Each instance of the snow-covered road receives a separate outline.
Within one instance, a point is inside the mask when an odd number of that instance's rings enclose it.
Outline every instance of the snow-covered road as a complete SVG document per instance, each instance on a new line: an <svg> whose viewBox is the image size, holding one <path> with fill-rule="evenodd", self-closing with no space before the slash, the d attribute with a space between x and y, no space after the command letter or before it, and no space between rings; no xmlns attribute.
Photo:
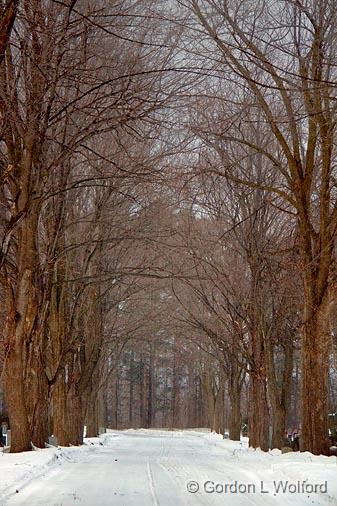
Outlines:
<svg viewBox="0 0 337 506"><path fill-rule="evenodd" d="M314 457L308 453L280 455L279 450L268 454L247 449L246 443L234 443L214 435L189 431L150 431L140 430L114 433L102 436L99 444L92 445L86 451L76 452L76 448L60 465L54 466L38 477L33 479L22 488L18 485L17 492L0 504L8 506L66 506L70 505L87 506L143 506L226 505L230 506L273 505L337 505L337 466L335 457ZM318 486L317 493L311 493L311 486ZM290 490L282 491L291 484Z"/></svg>

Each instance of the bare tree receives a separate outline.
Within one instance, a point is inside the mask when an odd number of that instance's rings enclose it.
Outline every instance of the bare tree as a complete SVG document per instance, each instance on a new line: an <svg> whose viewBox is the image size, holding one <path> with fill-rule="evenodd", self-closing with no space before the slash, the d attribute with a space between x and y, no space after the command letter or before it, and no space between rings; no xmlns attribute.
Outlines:
<svg viewBox="0 0 337 506"><path fill-rule="evenodd" d="M252 10L248 2L225 2L192 0L187 3L197 22L192 28L203 33L208 40L206 54L200 46L200 58L206 58L212 66L217 77L224 80L227 96L224 103L230 104L228 118L220 140L215 136L212 145L220 155L222 163L217 170L238 183L242 183L252 188L262 188L282 198L285 204L291 206L296 214L304 294L302 329L301 392L301 449L319 453L328 452L327 427L328 360L330 341L327 326L327 312L334 288L334 245L337 216L334 185L336 81L334 58L335 54L336 4L328 0L301 2L286 1L275 4L264 1L257 2ZM239 145L244 153L265 158L270 167L280 175L276 184L269 185L237 171L234 164L239 161L230 149L234 145ZM256 137L256 130L272 132L274 142L267 146ZM252 124L250 135L246 127L242 135L241 125ZM228 85L234 80L237 84L235 90ZM284 19L281 27L277 19ZM208 58L212 54L213 64Z"/></svg>

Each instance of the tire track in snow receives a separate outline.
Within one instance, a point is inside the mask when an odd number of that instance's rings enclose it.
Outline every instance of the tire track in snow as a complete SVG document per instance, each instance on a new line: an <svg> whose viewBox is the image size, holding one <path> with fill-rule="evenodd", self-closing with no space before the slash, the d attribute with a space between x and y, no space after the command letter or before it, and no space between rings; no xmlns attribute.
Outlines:
<svg viewBox="0 0 337 506"><path fill-rule="evenodd" d="M147 472L149 484L150 489L153 500L153 502L154 506L160 506L155 490L154 485L153 476L150 462L151 461L147 460Z"/></svg>

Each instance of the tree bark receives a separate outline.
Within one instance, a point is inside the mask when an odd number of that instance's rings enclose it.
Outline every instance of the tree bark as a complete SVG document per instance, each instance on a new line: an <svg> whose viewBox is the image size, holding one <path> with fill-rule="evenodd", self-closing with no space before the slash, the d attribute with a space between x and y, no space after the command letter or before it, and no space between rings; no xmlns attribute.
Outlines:
<svg viewBox="0 0 337 506"><path fill-rule="evenodd" d="M267 400L266 377L264 371L260 369L261 370L254 370L250 371L250 381L248 427L249 425L249 446L256 448L260 448L264 451L268 451L269 447L268 427L269 413Z"/></svg>
<svg viewBox="0 0 337 506"><path fill-rule="evenodd" d="M0 27L0 65L4 58L6 49L9 39L14 23L16 17L17 7L19 3L19 0L8 0L4 9L4 11L0 12L1 16Z"/></svg>
<svg viewBox="0 0 337 506"><path fill-rule="evenodd" d="M44 448L47 441L48 443L49 429L49 387L47 379L41 367L36 368L36 375L39 376L35 381L34 398L31 435L31 439L34 445L40 448Z"/></svg>
<svg viewBox="0 0 337 506"><path fill-rule="evenodd" d="M97 404L96 399L91 398L88 404L86 419L86 437L97 437L99 433L98 418Z"/></svg>
<svg viewBox="0 0 337 506"><path fill-rule="evenodd" d="M224 434L224 386L221 377L220 382L220 384L219 389L217 393L215 405L216 417L216 422L215 431L219 434Z"/></svg>
<svg viewBox="0 0 337 506"><path fill-rule="evenodd" d="M230 397L231 407L229 419L229 438L234 441L240 441L241 433L241 420L240 399L237 395L233 397Z"/></svg>
<svg viewBox="0 0 337 506"><path fill-rule="evenodd" d="M68 393L67 400L67 414L71 413L71 417L67 416L67 425L69 436L69 444L78 446L83 444L84 426L83 402L81 397L77 391L76 386L72 385Z"/></svg>
<svg viewBox="0 0 337 506"><path fill-rule="evenodd" d="M238 374L234 374L233 378L229 378L228 387L230 402L229 427L229 438L235 441L239 441L241 436L241 394L242 382L240 385L240 380Z"/></svg>
<svg viewBox="0 0 337 506"><path fill-rule="evenodd" d="M13 310L8 313L6 331L7 340L6 359L4 370L4 389L6 405L8 412L10 422L11 434L11 445L10 450L12 453L26 451L31 449L30 442L31 440L25 398L25 392L23 379L24 375L23 352L23 342L22 335L15 332L16 324L15 320L16 316Z"/></svg>
<svg viewBox="0 0 337 506"><path fill-rule="evenodd" d="M69 437L68 428L66 398L66 390L65 379L63 374L59 374L59 375L52 389L52 428L53 434L57 439L59 445L64 446L69 446L70 441Z"/></svg>
<svg viewBox="0 0 337 506"><path fill-rule="evenodd" d="M328 427L328 378L330 339L327 314L327 303L323 303L315 312L312 308L305 307L305 323L303 327L302 337L301 358L301 418L300 445L301 451L309 451L315 454L329 454Z"/></svg>
<svg viewBox="0 0 337 506"><path fill-rule="evenodd" d="M98 380L97 373L95 370L95 379L91 381L91 389L88 398L86 414L86 437L97 437L99 433L98 412L98 392L94 386L93 381L95 384Z"/></svg>
<svg viewBox="0 0 337 506"><path fill-rule="evenodd" d="M271 407L272 436L271 443L272 448L282 448L284 445L284 434L286 427L286 421L289 410L291 393L291 384L293 365L293 345L291 339L283 346L284 352L283 362L284 360L282 379L278 380L276 375L273 344L271 341L271 335L265 339L268 386L268 397Z"/></svg>

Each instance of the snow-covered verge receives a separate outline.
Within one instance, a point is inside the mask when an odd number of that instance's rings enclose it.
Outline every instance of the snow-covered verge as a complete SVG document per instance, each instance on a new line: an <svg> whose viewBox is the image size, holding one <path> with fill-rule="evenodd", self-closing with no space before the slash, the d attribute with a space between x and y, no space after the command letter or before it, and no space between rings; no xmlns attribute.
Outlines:
<svg viewBox="0 0 337 506"><path fill-rule="evenodd" d="M308 484L327 483L327 492L322 495L322 500L328 497L328 502L337 506L337 457L333 456L316 456L308 452L291 452L283 454L279 449L270 450L267 454L259 449L255 450L248 447L248 438L242 438L241 442L236 442L228 440L224 440L219 434L212 433L202 435L209 444L214 447L225 450L235 460L237 460L238 468L251 468L255 479L258 477L268 486L268 482L273 484L276 476L278 481L293 483L297 484L300 488Z"/></svg>
<svg viewBox="0 0 337 506"><path fill-rule="evenodd" d="M80 447L51 447L34 451L19 453L20 454L0 453L0 506L10 496L19 492L30 482L34 479L42 476L66 462L82 462L90 459L94 452L98 452L100 447L110 446L113 442L116 435L112 434L108 436L104 434L99 437L93 438L85 438L85 444Z"/></svg>
<svg viewBox="0 0 337 506"><path fill-rule="evenodd" d="M96 438L86 439L83 447L52 448L19 454L0 454L0 505L67 506L80 502L85 506L123 506L127 504L167 506L218 504L269 506L337 505L337 457L312 456L312 454L295 452L282 455L280 451L275 449L267 453L248 448L248 440L244 437L241 442L234 442L204 430L174 431L133 429L125 431L113 431ZM274 483L281 483L283 487L288 481L293 487L327 483L327 489L314 494L288 490L273 493ZM231 489L225 494L215 487L235 486L234 482L257 485L255 494L232 493ZM265 494L260 491L260 482L269 492ZM188 488L190 483L199 485L198 490Z"/></svg>

